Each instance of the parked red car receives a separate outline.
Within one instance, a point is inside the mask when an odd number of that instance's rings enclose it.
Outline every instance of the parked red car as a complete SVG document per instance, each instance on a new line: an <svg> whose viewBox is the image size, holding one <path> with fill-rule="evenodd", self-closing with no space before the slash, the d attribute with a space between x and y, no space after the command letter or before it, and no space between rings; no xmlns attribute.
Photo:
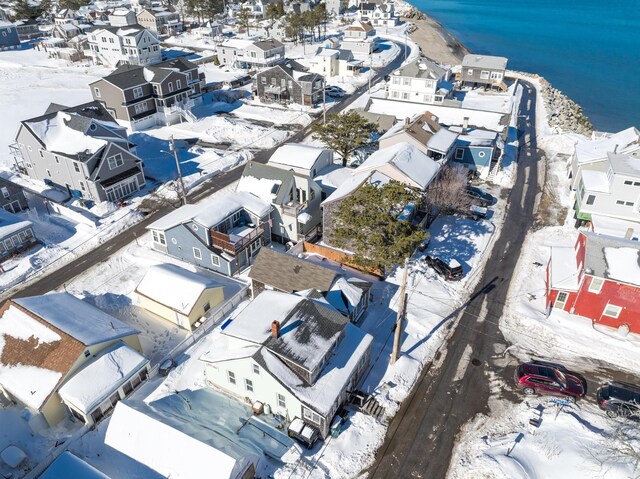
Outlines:
<svg viewBox="0 0 640 479"><path fill-rule="evenodd" d="M587 389L586 381L582 377L575 373L568 371L564 366L553 363L541 361L533 361L524 363L517 367L514 376L516 387L522 390L526 394L540 394L569 397L574 399L578 399L586 395Z"/></svg>

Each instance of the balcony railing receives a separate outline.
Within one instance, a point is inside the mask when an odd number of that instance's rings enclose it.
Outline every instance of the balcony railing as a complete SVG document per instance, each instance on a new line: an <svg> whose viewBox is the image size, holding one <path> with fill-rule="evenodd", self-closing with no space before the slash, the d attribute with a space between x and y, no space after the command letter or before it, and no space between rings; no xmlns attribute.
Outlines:
<svg viewBox="0 0 640 479"><path fill-rule="evenodd" d="M301 203L296 202L284 205L283 206L283 212L285 215L292 216L297 216L303 209L307 207L307 202Z"/></svg>
<svg viewBox="0 0 640 479"><path fill-rule="evenodd" d="M213 230L210 231L210 235L211 245L221 249L226 252L235 256L264 233L264 224L260 223L257 227L247 227L242 230L244 231L237 231L237 234L232 231L231 234L224 233Z"/></svg>

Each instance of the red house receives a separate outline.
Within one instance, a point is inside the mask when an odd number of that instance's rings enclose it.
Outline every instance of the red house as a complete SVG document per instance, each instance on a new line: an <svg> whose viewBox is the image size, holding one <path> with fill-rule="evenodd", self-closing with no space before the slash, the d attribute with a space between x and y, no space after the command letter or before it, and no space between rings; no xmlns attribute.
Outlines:
<svg viewBox="0 0 640 479"><path fill-rule="evenodd" d="M581 232L574 247L552 247L551 257L547 267L546 284L546 295L548 312L553 308L562 309L570 313L589 318L595 322L615 328L623 327L640 334L640 243L632 240L586 232Z"/></svg>

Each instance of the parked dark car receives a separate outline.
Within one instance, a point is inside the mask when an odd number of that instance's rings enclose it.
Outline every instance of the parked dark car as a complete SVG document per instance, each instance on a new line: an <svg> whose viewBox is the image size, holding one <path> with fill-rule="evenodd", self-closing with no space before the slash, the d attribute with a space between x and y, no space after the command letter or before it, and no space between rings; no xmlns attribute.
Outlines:
<svg viewBox="0 0 640 479"><path fill-rule="evenodd" d="M640 386L637 386L622 382L611 382L600 387L597 392L597 398L598 406L610 417L624 417L640 421Z"/></svg>
<svg viewBox="0 0 640 479"><path fill-rule="evenodd" d="M439 257L428 255L425 258L425 262L436 271L436 272L447 280L455 281L461 279L464 273L462 267L458 261L452 258L448 258L443 256Z"/></svg>
<svg viewBox="0 0 640 479"><path fill-rule="evenodd" d="M162 362L159 367L158 372L160 376L166 377L169 373L176 365L175 361L174 360L169 358Z"/></svg>
<svg viewBox="0 0 640 479"><path fill-rule="evenodd" d="M586 381L579 375L568 370L562 365L554 363L542 361L532 361L519 365L516 369L514 376L516 387L522 390L526 394L539 394L568 397L576 400L586 395L587 389Z"/></svg>
<svg viewBox="0 0 640 479"><path fill-rule="evenodd" d="M491 195L483 191L482 189L470 185L466 187L465 194L471 199L473 203L478 205L482 207L486 207L491 206L494 202L494 197Z"/></svg>

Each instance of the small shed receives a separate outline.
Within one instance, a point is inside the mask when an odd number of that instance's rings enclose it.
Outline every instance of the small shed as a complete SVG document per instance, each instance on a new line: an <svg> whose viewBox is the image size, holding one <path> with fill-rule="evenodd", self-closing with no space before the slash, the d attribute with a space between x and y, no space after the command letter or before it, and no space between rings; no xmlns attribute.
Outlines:
<svg viewBox="0 0 640 479"><path fill-rule="evenodd" d="M190 331L194 330L194 324L203 317L206 313L224 300L224 286L212 279L190 271L173 264L162 264L151 267L136 289L141 306L147 310Z"/></svg>

